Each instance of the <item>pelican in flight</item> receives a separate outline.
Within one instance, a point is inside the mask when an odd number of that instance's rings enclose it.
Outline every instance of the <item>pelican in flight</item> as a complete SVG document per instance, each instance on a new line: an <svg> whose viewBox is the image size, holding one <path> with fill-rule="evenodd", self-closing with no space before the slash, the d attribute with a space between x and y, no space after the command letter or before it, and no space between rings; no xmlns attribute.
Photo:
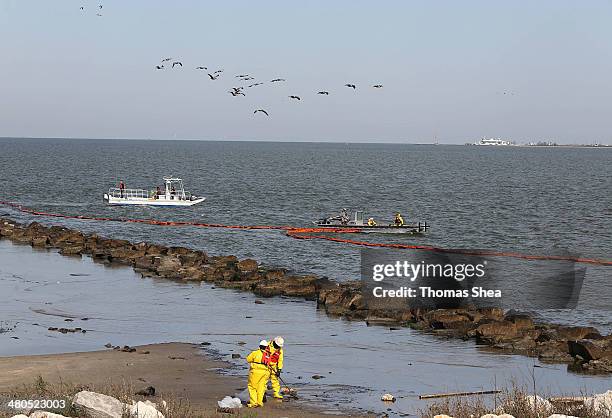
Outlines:
<svg viewBox="0 0 612 418"><path fill-rule="evenodd" d="M345 83L345 86L351 88L356 89L356 85L354 84L347 83L346 85Z"/></svg>
<svg viewBox="0 0 612 418"><path fill-rule="evenodd" d="M178 61L176 61L172 63L172 68L173 68L177 65L179 65L181 67L183 66L182 62Z"/></svg>
<svg viewBox="0 0 612 418"><path fill-rule="evenodd" d="M278 79L274 79L269 82L278 82L285 81L287 80L280 78L276 78Z"/></svg>
<svg viewBox="0 0 612 418"><path fill-rule="evenodd" d="M215 75L208 73L208 77L209 76L211 80L217 80L219 76L218 74Z"/></svg>
<svg viewBox="0 0 612 418"><path fill-rule="evenodd" d="M329 92L327 91L320 91L316 94L325 95L329 95Z"/></svg>
<svg viewBox="0 0 612 418"><path fill-rule="evenodd" d="M381 88L384 86L380 84L375 84L377 85L373 85L373 88Z"/></svg>
<svg viewBox="0 0 612 418"><path fill-rule="evenodd" d="M156 67L154 67L158 70L160 70L164 69L164 65L156 65Z"/></svg>
<svg viewBox="0 0 612 418"><path fill-rule="evenodd" d="M162 59L162 62L168 62L172 60L173 58L171 57L166 58Z"/></svg>
<svg viewBox="0 0 612 418"><path fill-rule="evenodd" d="M290 95L289 98L298 100L298 101L302 99L298 96L294 95Z"/></svg>
<svg viewBox="0 0 612 418"><path fill-rule="evenodd" d="M258 113L259 112L260 112L266 115L267 116L269 116L268 112L266 110L262 109L258 109L254 111L254 114Z"/></svg>
<svg viewBox="0 0 612 418"><path fill-rule="evenodd" d="M207 67L201 66L196 67L197 70L207 70Z"/></svg>

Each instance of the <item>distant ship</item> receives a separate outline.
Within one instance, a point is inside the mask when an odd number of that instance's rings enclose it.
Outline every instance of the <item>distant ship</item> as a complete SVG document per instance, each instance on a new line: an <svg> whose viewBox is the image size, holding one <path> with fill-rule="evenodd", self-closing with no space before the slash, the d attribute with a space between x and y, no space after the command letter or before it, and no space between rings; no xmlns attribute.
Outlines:
<svg viewBox="0 0 612 418"><path fill-rule="evenodd" d="M500 138L481 138L480 140L473 143L473 145L492 146L509 146L513 145L511 141L504 140Z"/></svg>

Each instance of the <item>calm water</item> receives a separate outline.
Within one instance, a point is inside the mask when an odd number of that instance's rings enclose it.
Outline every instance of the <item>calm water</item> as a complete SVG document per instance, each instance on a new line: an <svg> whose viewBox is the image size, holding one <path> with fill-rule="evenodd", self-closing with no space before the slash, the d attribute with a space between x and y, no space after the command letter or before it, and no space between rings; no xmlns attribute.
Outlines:
<svg viewBox="0 0 612 418"><path fill-rule="evenodd" d="M509 386L511 381L531 388L534 375L539 393L562 394L601 393L609 389L612 381L609 377L586 376L567 373L565 365L546 365L528 357L494 354L481 351L471 342L440 338L408 329L392 331L384 327L368 327L363 323L331 319L316 310L315 303L282 298L267 299L264 305L254 304L254 295L192 283L183 284L164 280L142 279L128 267L109 267L95 263L89 258L62 257L53 251L38 250L1 240L0 248L0 319L16 326L15 332L0 335L0 356L101 350L107 341L120 346L175 341L194 342L209 341L223 359L234 362L241 368L232 371L247 379L244 358L263 336L283 335L286 340L286 357L283 378L298 390L303 400L324 406L330 412L352 409L381 413L386 411L392 416L415 413L427 404L417 399L419 394L490 389ZM80 327L88 330L86 334L61 334L46 330L50 327ZM399 400L390 406L380 402L380 395L392 392ZM231 360L231 353L240 353L243 359ZM324 379L312 380L314 374L324 375ZM64 322L70 317L75 322Z"/></svg>
<svg viewBox="0 0 612 418"><path fill-rule="evenodd" d="M0 139L0 199L19 202L39 210L72 214L137 217L235 224L309 225L312 220L337 212L341 208L362 209L380 221L390 220L394 211L401 211L408 220L425 220L433 226L428 237L368 236L373 241L414 242L448 247L489 249L544 253L557 246L587 257L612 258L612 150L594 149L343 144L155 141L39 140ZM276 231L251 232L187 228L164 228L122 224L68 221L67 225L113 237L153 241L202 249L212 254L234 254L240 257L253 257L266 263L343 280L359 278L359 248L335 243L293 240ZM187 189L208 198L204 204L178 209L108 207L102 203L102 194L123 178L129 187L153 188L165 174L184 177ZM572 323L591 324L610 331L612 296L608 286L612 269L589 266L579 308L570 312L539 312L543 316ZM33 218L3 210L25 220Z"/></svg>

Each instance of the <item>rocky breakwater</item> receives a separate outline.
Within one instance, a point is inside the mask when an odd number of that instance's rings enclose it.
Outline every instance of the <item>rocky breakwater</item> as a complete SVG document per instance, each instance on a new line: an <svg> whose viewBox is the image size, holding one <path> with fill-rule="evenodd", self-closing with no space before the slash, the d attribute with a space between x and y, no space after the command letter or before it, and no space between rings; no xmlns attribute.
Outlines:
<svg viewBox="0 0 612 418"><path fill-rule="evenodd" d="M496 308L474 309L469 308L428 310L407 307L403 309L369 309L365 301L360 281L340 283L310 275L295 275L284 269L263 267L251 259L240 260L234 256L210 256L202 251L179 247L169 247L142 242L138 243L101 237L58 226L45 226L36 222L24 226L6 217L0 217L0 237L7 238L14 242L38 247L59 249L60 254L74 256L89 255L100 262L128 264L144 276L186 281L209 282L221 287L248 291L263 297L283 296L317 300L317 306L329 315L354 320L362 320L373 325L406 326L448 337L470 339L501 351L540 357L543 361L568 363L573 371L612 373L612 335L603 336L594 328L537 323L528 315Z"/></svg>

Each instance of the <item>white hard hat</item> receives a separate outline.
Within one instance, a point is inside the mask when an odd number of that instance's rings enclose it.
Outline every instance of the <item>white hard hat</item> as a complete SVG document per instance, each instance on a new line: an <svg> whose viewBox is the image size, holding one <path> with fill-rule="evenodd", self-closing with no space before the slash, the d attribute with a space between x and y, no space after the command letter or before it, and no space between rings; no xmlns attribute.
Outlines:
<svg viewBox="0 0 612 418"><path fill-rule="evenodd" d="M274 343L278 346L282 348L284 344L284 338L280 336L278 336L274 338Z"/></svg>
<svg viewBox="0 0 612 418"><path fill-rule="evenodd" d="M259 346L268 346L268 341L264 339L260 341Z"/></svg>

